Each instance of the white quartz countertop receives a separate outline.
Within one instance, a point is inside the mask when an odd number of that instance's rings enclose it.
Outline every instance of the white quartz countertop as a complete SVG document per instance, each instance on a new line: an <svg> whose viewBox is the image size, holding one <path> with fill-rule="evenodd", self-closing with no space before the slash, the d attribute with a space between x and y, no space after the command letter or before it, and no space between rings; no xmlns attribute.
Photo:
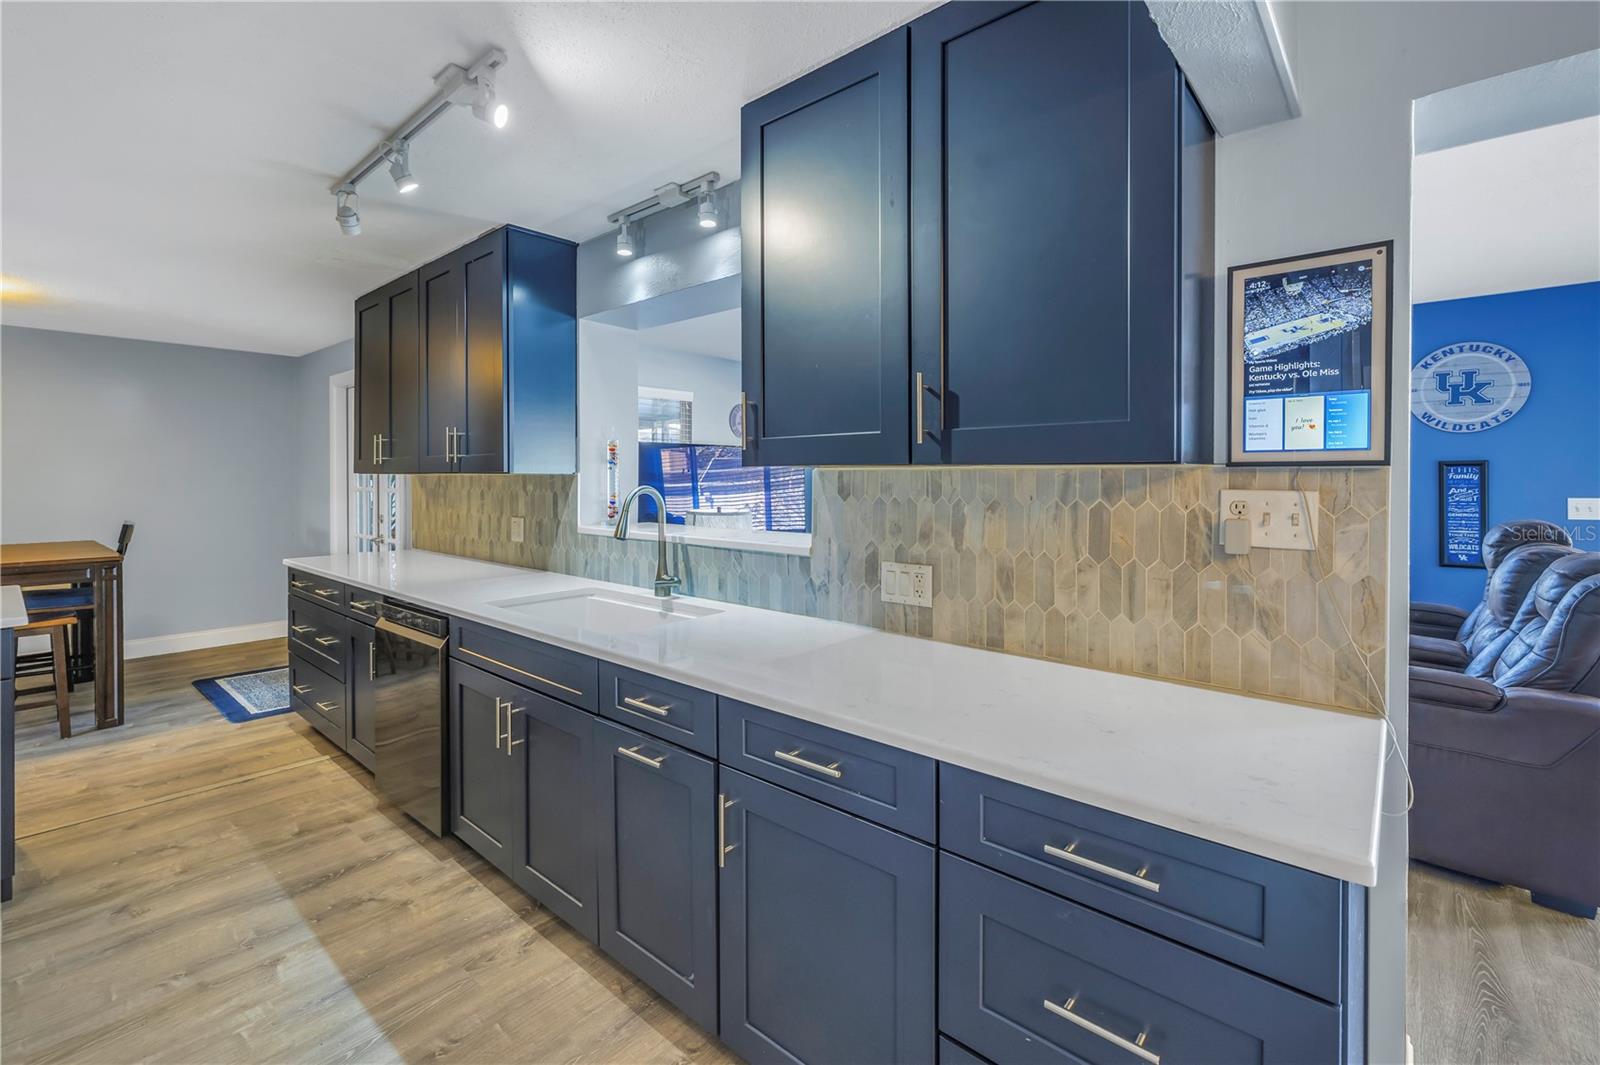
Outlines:
<svg viewBox="0 0 1600 1065"><path fill-rule="evenodd" d="M14 585L0 586L0 629L16 628L27 623L28 617L21 588Z"/></svg>
<svg viewBox="0 0 1600 1065"><path fill-rule="evenodd" d="M1385 731L1379 719L941 643L843 623L705 600L690 600L720 613L620 633L539 622L493 604L499 601L587 588L650 592L559 574L410 550L288 559L286 565L584 653L1330 876L1369 886L1375 883Z"/></svg>

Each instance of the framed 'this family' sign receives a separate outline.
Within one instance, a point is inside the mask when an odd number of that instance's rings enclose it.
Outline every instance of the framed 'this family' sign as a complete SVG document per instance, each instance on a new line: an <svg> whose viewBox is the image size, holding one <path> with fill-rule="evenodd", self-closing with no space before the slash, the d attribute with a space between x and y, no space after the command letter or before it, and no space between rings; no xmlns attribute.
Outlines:
<svg viewBox="0 0 1600 1065"><path fill-rule="evenodd" d="M1483 568L1481 546L1487 523L1487 461L1481 460L1439 461L1439 539L1440 565L1448 567Z"/></svg>

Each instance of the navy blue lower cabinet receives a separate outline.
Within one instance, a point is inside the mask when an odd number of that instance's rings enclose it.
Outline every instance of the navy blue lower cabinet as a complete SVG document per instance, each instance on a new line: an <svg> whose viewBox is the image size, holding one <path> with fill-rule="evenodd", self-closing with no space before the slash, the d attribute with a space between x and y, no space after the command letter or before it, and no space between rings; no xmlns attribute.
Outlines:
<svg viewBox="0 0 1600 1065"><path fill-rule="evenodd" d="M932 1062L935 1052L935 853L931 847L745 774L720 767L719 828L721 855L721 1038L748 1062L838 1065Z"/></svg>
<svg viewBox="0 0 1600 1065"><path fill-rule="evenodd" d="M597 719L594 723L598 832L598 945L708 1031L717 1031L716 769L712 761L619 725Z"/></svg>
<svg viewBox="0 0 1600 1065"><path fill-rule="evenodd" d="M506 703L519 703L530 693L507 680L455 661L449 667L449 765L451 832L506 875L515 874L514 844L517 832L518 806L517 764L510 754L505 724Z"/></svg>
<svg viewBox="0 0 1600 1065"><path fill-rule="evenodd" d="M515 762L519 798L516 823L515 858L511 875L518 886L591 941L597 938L595 820L592 800L594 772L593 746L594 718L590 714L531 691L521 690L506 713L512 719L507 750Z"/></svg>
<svg viewBox="0 0 1600 1065"><path fill-rule="evenodd" d="M1333 1063L1345 1061L1340 1009L950 854L940 854L939 1026L945 1033L998 1064L1058 1062L1245 1065Z"/></svg>
<svg viewBox="0 0 1600 1065"><path fill-rule="evenodd" d="M940 1036L939 1041L939 1050L938 1059L939 1065L990 1065L986 1061L959 1044L945 1036Z"/></svg>

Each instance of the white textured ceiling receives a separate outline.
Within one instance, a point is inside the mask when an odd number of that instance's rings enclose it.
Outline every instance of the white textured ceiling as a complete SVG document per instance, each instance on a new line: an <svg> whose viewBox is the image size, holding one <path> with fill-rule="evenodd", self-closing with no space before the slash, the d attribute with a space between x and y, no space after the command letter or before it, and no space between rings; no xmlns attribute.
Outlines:
<svg viewBox="0 0 1600 1065"><path fill-rule="evenodd" d="M44 299L2 308L8 324L297 355L349 337L352 298L502 221L578 240L603 232L607 213L647 195L655 186L716 169L729 181L738 173L738 109L744 103L933 6L914 3L20 3L10 0L0 15L0 272L43 289ZM410 161L423 188L401 200L383 170L361 186L362 237L340 236L327 186L432 93L431 76L447 62L469 63L491 44L510 54L497 86L512 109L511 126L498 134L457 108L418 138Z"/></svg>
<svg viewBox="0 0 1600 1065"><path fill-rule="evenodd" d="M1418 155L1414 160L1411 265L1412 300L1423 302L1600 280L1600 118L1590 117Z"/></svg>

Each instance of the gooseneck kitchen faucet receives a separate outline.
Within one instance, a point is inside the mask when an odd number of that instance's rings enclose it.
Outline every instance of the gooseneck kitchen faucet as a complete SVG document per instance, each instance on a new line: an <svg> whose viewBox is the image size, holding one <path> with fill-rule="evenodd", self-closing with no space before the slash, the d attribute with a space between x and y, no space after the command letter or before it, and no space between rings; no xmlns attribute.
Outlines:
<svg viewBox="0 0 1600 1065"><path fill-rule="evenodd" d="M642 484L631 491L622 502L613 535L618 540L626 540L631 511L636 500L641 494L649 494L656 503L658 510L658 565L653 584L655 597L669 598L681 583L680 579L669 572L666 535L667 509L661 493L651 485Z"/></svg>

